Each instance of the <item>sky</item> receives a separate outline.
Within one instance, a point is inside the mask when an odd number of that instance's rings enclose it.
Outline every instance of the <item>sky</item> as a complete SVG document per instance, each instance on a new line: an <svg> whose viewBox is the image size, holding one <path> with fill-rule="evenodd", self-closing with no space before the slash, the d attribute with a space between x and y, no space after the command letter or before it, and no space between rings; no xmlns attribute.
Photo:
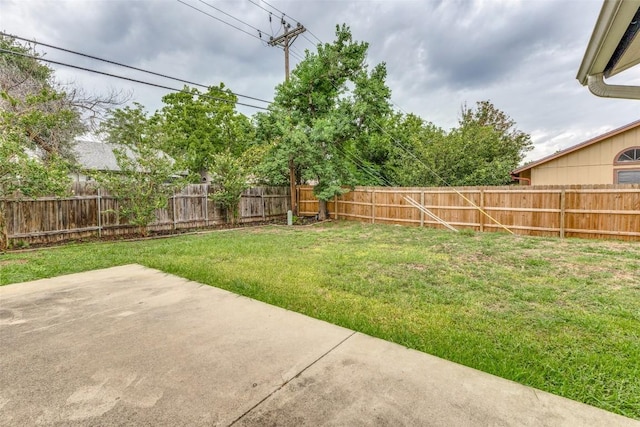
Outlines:
<svg viewBox="0 0 640 427"><path fill-rule="evenodd" d="M518 129L531 135L534 147L525 160L535 160L640 119L640 101L598 98L581 86L575 78L602 4L601 0L267 0L0 0L0 30L14 35L206 85L223 83L236 93L272 101L275 87L284 80L284 51L268 45L269 37L282 34L281 18L294 26L299 22L308 30L292 44L291 65L292 70L307 49L315 52L316 44L333 42L337 24L349 25L355 40L369 42L368 62L371 67L381 62L386 64L394 109L415 114L447 130L457 125L462 105L473 106L479 101L488 100L515 120ZM133 99L152 111L162 107L161 99L168 91L52 64L59 81L74 84L91 93L107 93L111 90L130 92ZM40 46L36 47L45 58L178 88L183 84ZM610 79L610 83L640 85L640 66ZM249 116L260 110L240 106L241 111ZM263 102L242 98L238 100L263 107Z"/></svg>

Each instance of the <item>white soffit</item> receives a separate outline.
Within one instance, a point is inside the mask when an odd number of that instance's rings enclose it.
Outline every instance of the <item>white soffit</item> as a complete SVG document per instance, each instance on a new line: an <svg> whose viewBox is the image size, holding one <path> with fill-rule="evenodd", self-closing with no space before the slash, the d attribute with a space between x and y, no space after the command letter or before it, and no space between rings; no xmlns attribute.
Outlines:
<svg viewBox="0 0 640 427"><path fill-rule="evenodd" d="M631 67L640 63L640 37L637 32L631 43L624 52L616 64L607 75L607 77L612 76Z"/></svg>
<svg viewBox="0 0 640 427"><path fill-rule="evenodd" d="M581 84L586 85L588 81L588 76L602 74L606 77L610 77L640 63L640 22L637 22L640 15L640 0L605 0L588 45L580 68L577 77Z"/></svg>

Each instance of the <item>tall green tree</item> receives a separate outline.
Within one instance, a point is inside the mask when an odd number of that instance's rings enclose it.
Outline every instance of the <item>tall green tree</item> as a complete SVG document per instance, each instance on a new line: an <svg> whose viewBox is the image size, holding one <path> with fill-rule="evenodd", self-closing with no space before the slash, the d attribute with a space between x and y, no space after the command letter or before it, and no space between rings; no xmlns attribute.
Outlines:
<svg viewBox="0 0 640 427"><path fill-rule="evenodd" d="M265 162L264 171L271 174L269 178L274 182L285 182L289 169L294 168L297 182L314 182L314 193L320 202L319 217L323 218L326 214L326 201L344 192L344 186L354 186L358 180L348 153L354 153L373 136L382 131L378 123L390 113L389 100L390 92L385 83L386 69L385 64L377 64L370 72L366 63L368 43L354 41L350 29L346 25L336 27L336 41L318 46L316 53L307 51L305 57L293 71L289 80L276 88L276 95L269 113L258 118L259 136L266 138L272 148Z"/></svg>
<svg viewBox="0 0 640 427"><path fill-rule="evenodd" d="M453 129L447 137L447 149L439 160L440 165L439 170L450 185L505 185L511 181L510 172L520 164L527 152L533 148L530 135L518 129L515 121L505 113L497 108L488 100L477 102L474 109L463 105L458 127Z"/></svg>
<svg viewBox="0 0 640 427"><path fill-rule="evenodd" d="M167 137L164 149L188 170L199 175L205 182L211 168L214 154L228 151L235 156L239 156L245 149L252 138L252 128L250 120L234 108L238 98L221 83L218 87L213 86L203 93L197 89L186 86L184 91L170 94L162 98L164 105L158 114Z"/></svg>
<svg viewBox="0 0 640 427"><path fill-rule="evenodd" d="M447 132L420 118L410 114L405 116L399 115L389 128L391 139L388 159L385 163L385 172L394 182L404 186L438 186L451 185L456 186L505 185L511 181L510 172L520 164L526 154L532 147L530 136L517 128L515 121L488 101L479 101L474 109L463 106L458 126Z"/></svg>
<svg viewBox="0 0 640 427"><path fill-rule="evenodd" d="M175 161L164 153L161 148L166 137L160 124L149 115L140 104L135 103L133 107L113 110L100 128L106 136L106 140L115 147L114 152L120 171L98 173L95 177L101 186L108 190L118 201L118 208L116 213L130 224L136 226L142 235L148 234L147 226L156 219L156 210L166 208L171 195L186 182L180 177L180 171Z"/></svg>
<svg viewBox="0 0 640 427"><path fill-rule="evenodd" d="M414 114L403 114L397 113L388 123L386 128L388 132L388 154L384 160L383 172L391 183L401 186L430 186L439 185L437 176L433 173L436 169L435 162L436 152L446 146L445 142L447 135L444 130Z"/></svg>

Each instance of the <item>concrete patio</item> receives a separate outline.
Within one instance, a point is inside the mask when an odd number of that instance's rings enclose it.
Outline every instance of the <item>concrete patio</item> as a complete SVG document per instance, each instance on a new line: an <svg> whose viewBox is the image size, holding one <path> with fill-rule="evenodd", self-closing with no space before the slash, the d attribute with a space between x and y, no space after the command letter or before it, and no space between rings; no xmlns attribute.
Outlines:
<svg viewBox="0 0 640 427"><path fill-rule="evenodd" d="M179 425L287 425L556 426L640 426L639 422L541 391L286 310L137 265L125 266L0 287L0 426L34 425L99 426L124 425L172 426Z"/></svg>

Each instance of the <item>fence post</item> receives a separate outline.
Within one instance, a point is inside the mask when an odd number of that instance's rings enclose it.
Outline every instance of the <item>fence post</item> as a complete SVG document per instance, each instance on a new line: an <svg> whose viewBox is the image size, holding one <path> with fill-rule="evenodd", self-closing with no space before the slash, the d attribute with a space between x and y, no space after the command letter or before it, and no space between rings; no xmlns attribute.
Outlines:
<svg viewBox="0 0 640 427"><path fill-rule="evenodd" d="M208 227L209 225L208 204L208 184L204 184L203 201L204 205L205 219L205 226Z"/></svg>
<svg viewBox="0 0 640 427"><path fill-rule="evenodd" d="M421 208L420 211L420 227L424 227L424 212ZM420 196L420 203L423 207L425 203L425 195L424 190L422 190Z"/></svg>
<svg viewBox="0 0 640 427"><path fill-rule="evenodd" d="M174 190L172 198L173 224L173 229L175 230L177 229L177 225L176 210L175 190Z"/></svg>
<svg viewBox="0 0 640 427"><path fill-rule="evenodd" d="M479 215L480 232L484 232L485 216L483 212L485 211L485 196L484 189L480 189L480 207L481 211L477 211Z"/></svg>
<svg viewBox="0 0 640 427"><path fill-rule="evenodd" d="M99 187L97 190L97 218L98 232L98 236L100 239L102 235L102 231L101 210L101 190Z"/></svg>
<svg viewBox="0 0 640 427"><path fill-rule="evenodd" d="M560 196L560 238L563 239L565 238L565 213L566 195L564 187L561 191Z"/></svg>
<svg viewBox="0 0 640 427"><path fill-rule="evenodd" d="M263 221L266 221L266 201L264 195L264 193L265 187L260 187L260 193L262 209L262 213Z"/></svg>
<svg viewBox="0 0 640 427"><path fill-rule="evenodd" d="M372 222L372 224L375 224L376 212L376 203L375 205L376 191L374 190L372 191L371 202Z"/></svg>
<svg viewBox="0 0 640 427"><path fill-rule="evenodd" d="M336 194L334 197L334 219L337 220L338 220L338 197Z"/></svg>

